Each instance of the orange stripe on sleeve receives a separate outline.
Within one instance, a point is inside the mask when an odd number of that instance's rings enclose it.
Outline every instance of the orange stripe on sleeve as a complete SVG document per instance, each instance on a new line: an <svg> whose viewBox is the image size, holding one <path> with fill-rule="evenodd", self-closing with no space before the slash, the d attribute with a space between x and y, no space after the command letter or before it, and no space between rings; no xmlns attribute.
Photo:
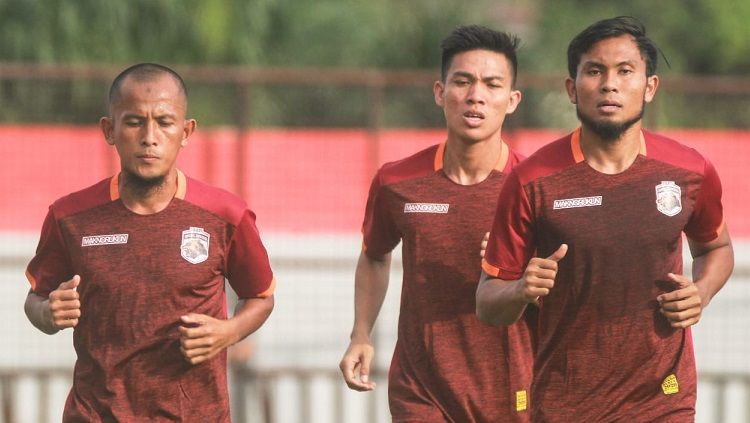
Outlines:
<svg viewBox="0 0 750 423"><path fill-rule="evenodd" d="M256 296L258 298L265 298L269 297L274 294L276 286L276 280L274 276L268 288L264 291Z"/></svg>
<svg viewBox="0 0 750 423"><path fill-rule="evenodd" d="M500 270L498 267L493 266L490 264L484 259L482 259L482 268L487 274L492 276L494 277L498 277Z"/></svg>
<svg viewBox="0 0 750 423"><path fill-rule="evenodd" d="M31 286L32 291L36 290L37 282L36 280L27 269L25 273L26 276Z"/></svg>
<svg viewBox="0 0 750 423"><path fill-rule="evenodd" d="M715 232L714 240L715 239L719 237L719 236L724 230L726 226L726 222L724 217L722 215L722 220Z"/></svg>

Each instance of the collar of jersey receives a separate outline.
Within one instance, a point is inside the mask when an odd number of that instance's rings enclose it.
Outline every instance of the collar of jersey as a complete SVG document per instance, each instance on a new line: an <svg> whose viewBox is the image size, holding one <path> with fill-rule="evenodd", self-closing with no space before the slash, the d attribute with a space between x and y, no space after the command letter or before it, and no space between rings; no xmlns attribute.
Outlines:
<svg viewBox="0 0 750 423"><path fill-rule="evenodd" d="M494 169L500 172L504 170L508 161L509 155L509 148L505 142L501 140L501 153L499 158L495 165ZM437 171L443 169L443 158L445 151L446 146L446 142L444 142L439 145L435 155L434 162L434 170Z"/></svg>
<svg viewBox="0 0 750 423"><path fill-rule="evenodd" d="M579 127L572 133L571 140L571 148L573 156L575 163L579 163L585 160L585 158L580 144L580 140L581 128ZM642 130L640 133L640 149L639 154L645 156L647 155L647 150L645 140L645 136Z"/></svg>
<svg viewBox="0 0 750 423"><path fill-rule="evenodd" d="M185 198L187 184L185 175L177 168L177 190L175 194L175 198L181 199L181 200ZM112 201L116 200L120 198L119 187L118 182L120 173L118 173L111 178L110 183L110 197Z"/></svg>

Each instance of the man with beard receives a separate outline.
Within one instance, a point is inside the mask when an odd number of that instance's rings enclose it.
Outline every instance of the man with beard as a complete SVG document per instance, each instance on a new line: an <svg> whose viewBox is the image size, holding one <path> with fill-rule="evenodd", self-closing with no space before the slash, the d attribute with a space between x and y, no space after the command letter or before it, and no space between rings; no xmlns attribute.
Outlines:
<svg viewBox="0 0 750 423"><path fill-rule="evenodd" d="M26 271L31 287L25 306L27 317L36 327L49 335L71 326L77 358L73 384L62 415L65 422L140 421L229 422L229 412L226 374L226 348L258 329L273 310L275 282L255 224L255 216L239 197L189 178L176 168L176 158L197 125L195 120L187 118L187 93L182 78L170 68L155 64L137 64L123 71L114 81L109 92L109 115L99 120L106 142L115 147L120 159L121 173L53 202L45 219L36 253ZM240 298L233 317L226 319L225 277Z"/></svg>
<svg viewBox="0 0 750 423"><path fill-rule="evenodd" d="M641 23L632 17L620 17L598 21L577 35L569 45L567 91L581 121L581 129L544 147L514 169L503 188L483 264L484 271L477 292L477 312L481 320L494 324L511 324L531 305L538 308L537 342L531 398L532 421L557 422L584 421L640 421L683 422L695 419L696 375L690 328L731 274L733 255L729 234L723 219L720 182L714 167L695 150L640 128L645 103L652 102L660 80L656 77L657 49ZM693 259L692 278L683 275L681 233L685 232Z"/></svg>

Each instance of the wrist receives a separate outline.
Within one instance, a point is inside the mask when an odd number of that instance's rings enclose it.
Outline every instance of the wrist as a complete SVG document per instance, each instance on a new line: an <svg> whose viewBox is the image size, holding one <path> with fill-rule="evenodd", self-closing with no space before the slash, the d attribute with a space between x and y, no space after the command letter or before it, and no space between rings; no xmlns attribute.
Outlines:
<svg viewBox="0 0 750 423"><path fill-rule="evenodd" d="M371 344L370 336L369 335L369 331L353 331L351 335L350 334L350 339L351 343L360 343Z"/></svg>
<svg viewBox="0 0 750 423"><path fill-rule="evenodd" d="M711 302L712 296L708 291L704 283L699 280L693 282L698 292L698 296L700 297L701 303L701 307L704 308Z"/></svg>

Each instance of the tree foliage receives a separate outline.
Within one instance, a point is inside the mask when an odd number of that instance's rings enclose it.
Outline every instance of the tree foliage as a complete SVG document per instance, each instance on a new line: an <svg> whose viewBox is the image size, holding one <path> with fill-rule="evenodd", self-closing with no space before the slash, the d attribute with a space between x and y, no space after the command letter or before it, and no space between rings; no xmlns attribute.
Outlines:
<svg viewBox="0 0 750 423"><path fill-rule="evenodd" d="M519 55L521 78L528 73L565 75L567 42L585 26L598 19L625 14L641 18L671 64L671 70L660 63L660 72L712 75L743 75L750 72L750 3L733 0L694 0L672 1L634 0L627 2L589 0L478 0L469 3L444 0L381 1L345 0L0 0L0 61L17 62L74 64L89 63L123 65L148 60L172 65L189 64L369 68L405 68L437 70L440 61L439 42L455 26L473 22L518 33L524 41ZM367 102L367 93L320 88L299 90L293 87L261 87L253 91L254 123L280 125L306 124L361 126L367 119L361 102ZM67 113L55 114L53 120L74 121L90 115L95 107L82 104L102 88L74 82L40 87L28 82L11 85L0 86L3 120L23 120L32 110L78 101ZM531 92L524 98L524 124L543 126L570 126L570 112L558 118L553 111L567 106L561 89L555 92ZM424 92L388 104L392 124L413 126L439 124L442 119L423 104L432 102L428 86ZM217 100L199 87L197 109L209 114L209 123L226 123L220 116L231 115L231 104L217 105ZM303 96L341 105L333 109L341 118L325 121L333 110ZM215 87L216 92L232 91L226 87Z"/></svg>

